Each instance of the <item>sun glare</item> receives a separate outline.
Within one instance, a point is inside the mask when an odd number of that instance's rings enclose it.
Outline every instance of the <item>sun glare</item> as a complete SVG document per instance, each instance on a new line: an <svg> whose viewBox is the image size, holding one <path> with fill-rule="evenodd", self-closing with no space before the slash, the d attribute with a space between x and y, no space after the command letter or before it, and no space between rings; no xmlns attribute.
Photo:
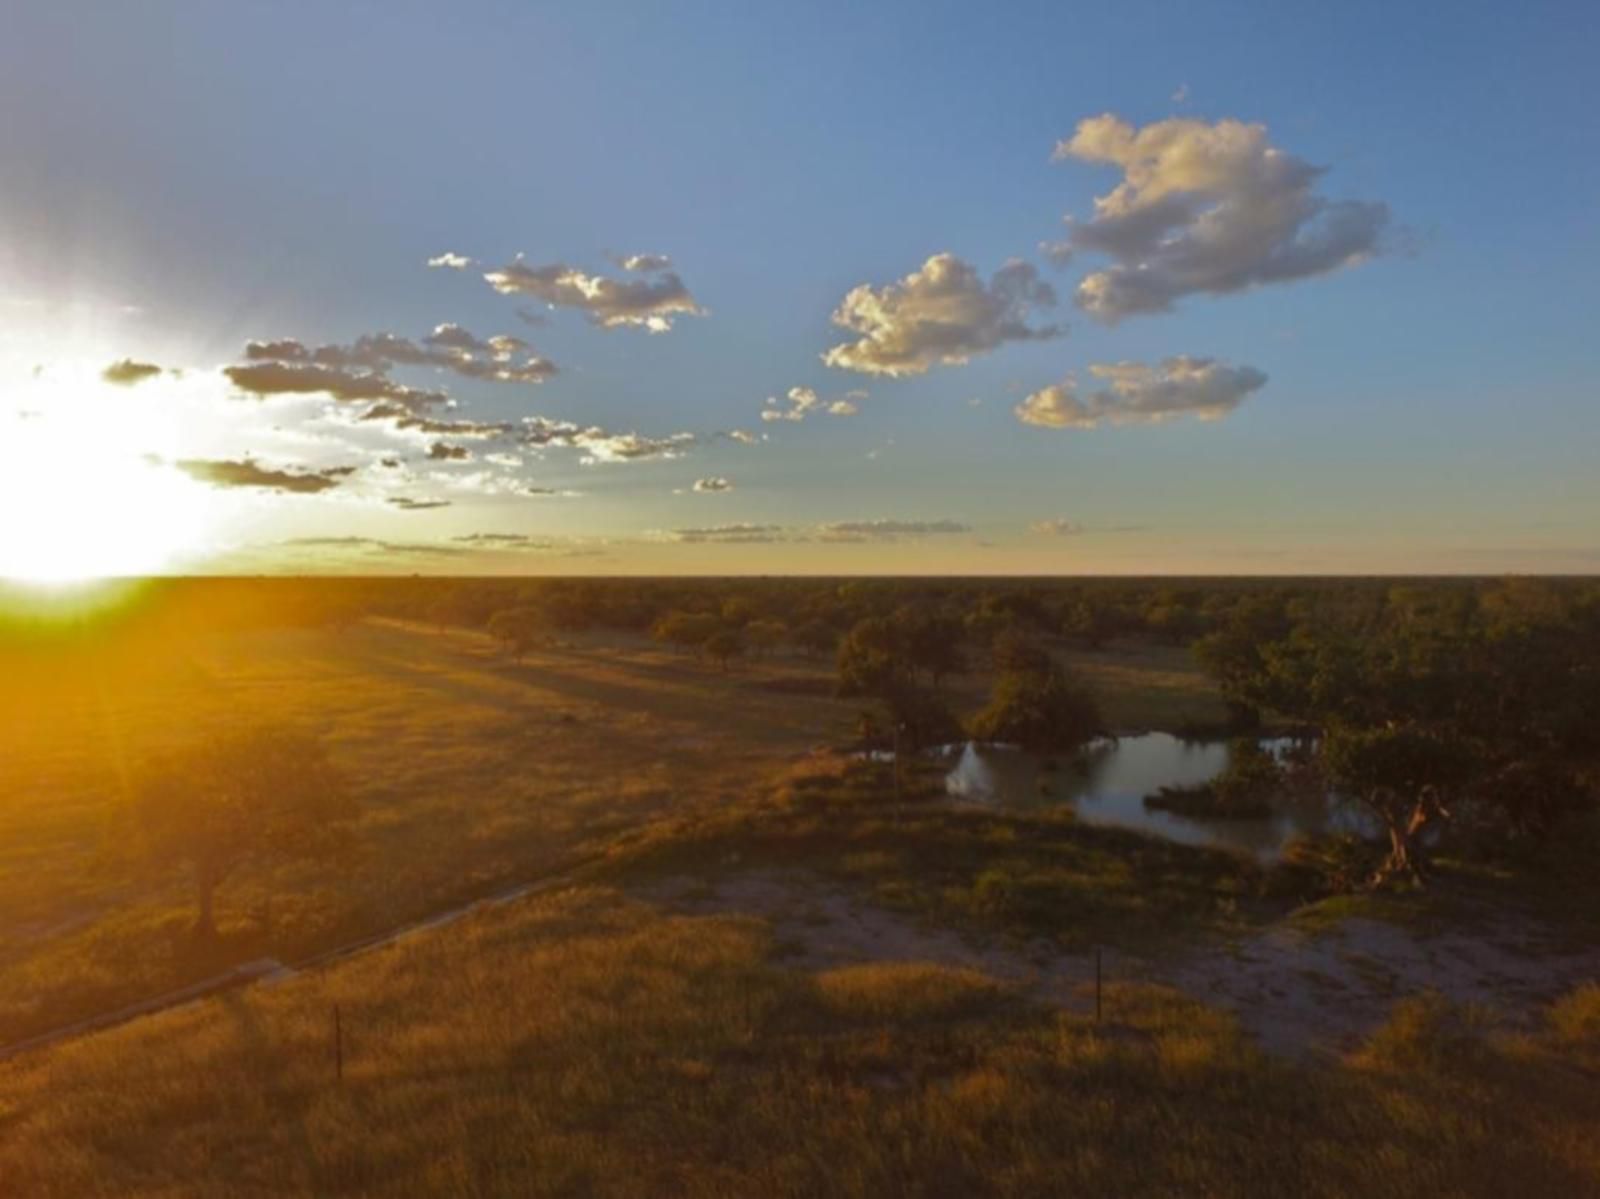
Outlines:
<svg viewBox="0 0 1600 1199"><path fill-rule="evenodd" d="M0 578L52 584L152 573L164 569L197 545L205 512L193 486L146 455L137 426L98 405L91 410L63 404L43 411L10 414L0 441Z"/></svg>

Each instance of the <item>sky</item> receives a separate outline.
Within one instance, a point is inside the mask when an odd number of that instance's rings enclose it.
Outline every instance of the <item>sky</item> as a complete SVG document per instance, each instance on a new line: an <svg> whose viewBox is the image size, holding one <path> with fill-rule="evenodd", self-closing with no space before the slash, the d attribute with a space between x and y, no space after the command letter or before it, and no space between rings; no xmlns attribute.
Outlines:
<svg viewBox="0 0 1600 1199"><path fill-rule="evenodd" d="M0 575L39 579L159 572L723 574L999 574L1592 573L1600 569L1600 123L1592 89L1600 10L1594 3L1010 3L423 3L7 0L0 59Z"/></svg>

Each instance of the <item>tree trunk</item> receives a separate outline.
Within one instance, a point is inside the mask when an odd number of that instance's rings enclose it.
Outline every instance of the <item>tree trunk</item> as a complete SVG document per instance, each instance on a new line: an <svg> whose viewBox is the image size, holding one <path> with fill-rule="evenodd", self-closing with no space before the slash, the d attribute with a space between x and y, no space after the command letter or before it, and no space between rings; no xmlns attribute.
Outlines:
<svg viewBox="0 0 1600 1199"><path fill-rule="evenodd" d="M1366 796L1367 806L1377 814L1384 823L1390 842L1390 853L1368 882L1371 888L1376 889L1397 878L1403 878L1417 885L1425 884L1428 872L1427 853L1420 836L1435 815L1442 815L1446 812L1432 788L1425 788L1408 807L1400 797L1389 793Z"/></svg>

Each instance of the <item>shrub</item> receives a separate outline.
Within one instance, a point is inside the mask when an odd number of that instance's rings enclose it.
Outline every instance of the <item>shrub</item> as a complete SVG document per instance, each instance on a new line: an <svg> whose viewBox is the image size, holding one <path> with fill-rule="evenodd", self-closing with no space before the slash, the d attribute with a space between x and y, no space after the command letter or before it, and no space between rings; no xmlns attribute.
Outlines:
<svg viewBox="0 0 1600 1199"><path fill-rule="evenodd" d="M1067 750L1077 747L1100 731L1102 723L1096 704L1086 692L1071 683L1059 668L1053 665L1043 670L1009 671L998 678L990 703L970 721L970 731L976 739L1014 743L1036 751Z"/></svg>

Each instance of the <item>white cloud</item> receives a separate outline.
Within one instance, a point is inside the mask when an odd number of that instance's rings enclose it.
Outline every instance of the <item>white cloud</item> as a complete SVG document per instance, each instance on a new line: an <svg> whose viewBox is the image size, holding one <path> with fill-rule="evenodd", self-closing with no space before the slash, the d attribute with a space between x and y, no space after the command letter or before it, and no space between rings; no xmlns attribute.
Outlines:
<svg viewBox="0 0 1600 1199"><path fill-rule="evenodd" d="M612 260L623 270L639 273L651 273L669 270L673 263L668 255L641 253L639 254L613 256Z"/></svg>
<svg viewBox="0 0 1600 1199"><path fill-rule="evenodd" d="M466 256L450 251L441 254L428 259L426 264L431 268L440 268L460 270L464 270L474 265L474 260Z"/></svg>
<svg viewBox="0 0 1600 1199"><path fill-rule="evenodd" d="M1013 409L1016 417L1025 424L1051 428L1093 428L1105 424L1159 423L1187 414L1202 420L1219 420L1266 383L1266 375L1252 366L1235 367L1209 358L1179 356L1167 358L1156 366L1130 362L1090 365L1089 373L1107 385L1085 394L1073 377L1030 394Z"/></svg>
<svg viewBox="0 0 1600 1199"><path fill-rule="evenodd" d="M783 397L768 396L760 418L765 422L801 422L811 413L822 412L835 416L852 416L859 413L861 402L869 397L865 390L853 389L831 400L823 401L813 388L797 386L790 388Z"/></svg>
<svg viewBox="0 0 1600 1199"><path fill-rule="evenodd" d="M562 263L531 267L520 256L507 266L485 273L484 279L497 291L508 294L532 296L552 306L570 308L585 312L593 323L605 328L640 327L657 334L671 330L676 317L705 315L677 273L657 270L651 278L618 280L586 273Z"/></svg>
<svg viewBox="0 0 1600 1199"><path fill-rule="evenodd" d="M1065 331L1055 325L1032 327L1027 322L1034 308L1054 306L1057 296L1033 266L1016 259L1006 262L986 284L971 265L947 252L932 256L916 271L879 289L864 284L848 292L833 315L834 324L860 335L858 340L835 346L822 355L828 365L869 374L897 377L920 375L935 365L961 365L1008 342L1056 337Z"/></svg>
<svg viewBox="0 0 1600 1199"><path fill-rule="evenodd" d="M734 490L734 485L730 480L724 477L708 477L699 479L694 482L692 490L697 493L725 493Z"/></svg>
<svg viewBox="0 0 1600 1199"><path fill-rule="evenodd" d="M1124 178L1111 192L1096 199L1093 218L1072 226L1070 248L1110 256L1114 265L1085 277L1076 291L1077 305L1108 323L1133 314L1169 311L1180 298L1194 293L1221 294L1314 276L1360 262L1376 253L1389 215L1384 203L1327 200L1312 190L1323 170L1269 144L1265 126L1232 120L1213 122L1173 117L1137 129L1111 113L1081 121L1072 137L1059 143L1053 157L1116 165Z"/></svg>

